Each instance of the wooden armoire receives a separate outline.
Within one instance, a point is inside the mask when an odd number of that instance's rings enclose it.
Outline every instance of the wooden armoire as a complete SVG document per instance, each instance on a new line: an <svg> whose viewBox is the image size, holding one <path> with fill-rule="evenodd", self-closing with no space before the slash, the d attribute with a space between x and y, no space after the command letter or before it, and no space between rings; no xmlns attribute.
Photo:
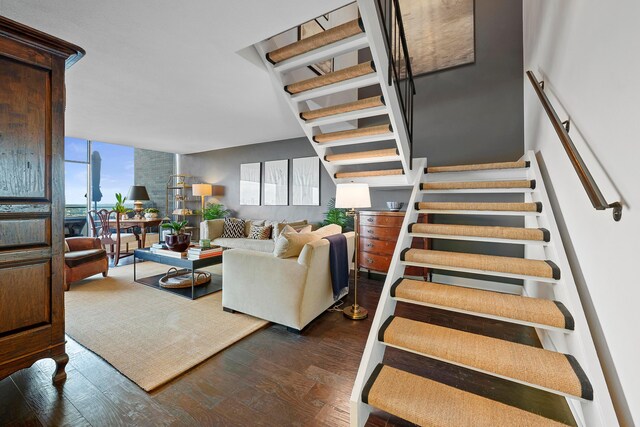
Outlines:
<svg viewBox="0 0 640 427"><path fill-rule="evenodd" d="M64 303L63 277L64 271L64 155L65 69L85 54L81 48L0 16L0 379L43 358L53 358L58 366L53 377L54 382L66 379L65 366L68 360L65 350Z"/></svg>

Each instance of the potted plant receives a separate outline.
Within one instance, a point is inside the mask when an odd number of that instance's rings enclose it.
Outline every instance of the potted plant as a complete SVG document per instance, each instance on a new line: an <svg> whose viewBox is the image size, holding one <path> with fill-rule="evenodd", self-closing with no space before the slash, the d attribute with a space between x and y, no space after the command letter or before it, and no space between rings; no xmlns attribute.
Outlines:
<svg viewBox="0 0 640 427"><path fill-rule="evenodd" d="M145 218L148 219L153 219L158 218L159 214L160 211L158 209L154 208L147 208L145 211Z"/></svg>
<svg viewBox="0 0 640 427"><path fill-rule="evenodd" d="M188 225L188 221L184 220L179 222L173 221L169 223L162 224L162 228L170 230L170 234L165 236L165 242L168 248L173 251L179 252L183 252L189 247L191 235L187 233L184 233L184 228Z"/></svg>
<svg viewBox="0 0 640 427"><path fill-rule="evenodd" d="M347 210L335 207L335 198L331 198L327 205L328 211L323 214L325 214L325 218L321 225L322 226L331 224L335 224L340 225L343 229L343 231L353 231L354 224L353 223L353 217L351 217L346 214Z"/></svg>
<svg viewBox="0 0 640 427"><path fill-rule="evenodd" d="M218 219L226 217L230 212L229 210L225 209L224 205L219 203L210 203L204 208L203 215L203 220L209 220Z"/></svg>
<svg viewBox="0 0 640 427"><path fill-rule="evenodd" d="M115 196L117 201L113 208L113 209L120 218L124 220L128 219L128 217L127 213L132 211L131 210L131 209L126 208L125 205L127 198L125 197L120 193L115 193Z"/></svg>

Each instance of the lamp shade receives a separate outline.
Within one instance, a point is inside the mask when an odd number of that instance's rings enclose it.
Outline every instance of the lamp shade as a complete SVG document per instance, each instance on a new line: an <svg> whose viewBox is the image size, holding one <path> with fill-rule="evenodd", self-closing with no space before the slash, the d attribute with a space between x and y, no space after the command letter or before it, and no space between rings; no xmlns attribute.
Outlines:
<svg viewBox="0 0 640 427"><path fill-rule="evenodd" d="M147 191L145 186L131 186L127 197L130 200L150 200L150 198Z"/></svg>
<svg viewBox="0 0 640 427"><path fill-rule="evenodd" d="M345 183L336 185L336 195L335 208L344 208L349 209L354 208L367 208L371 207L371 202L370 198L369 185L365 183Z"/></svg>
<svg viewBox="0 0 640 427"><path fill-rule="evenodd" d="M193 184L192 189L192 194L195 196L211 196L212 194L212 185L210 184Z"/></svg>

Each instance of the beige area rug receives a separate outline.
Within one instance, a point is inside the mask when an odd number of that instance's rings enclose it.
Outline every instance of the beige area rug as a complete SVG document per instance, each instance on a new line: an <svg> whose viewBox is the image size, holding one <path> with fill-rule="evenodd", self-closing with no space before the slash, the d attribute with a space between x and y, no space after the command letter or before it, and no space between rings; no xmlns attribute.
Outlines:
<svg viewBox="0 0 640 427"><path fill-rule="evenodd" d="M66 332L78 342L100 356L146 391L150 391L169 381L265 325L269 322L246 315L226 313L222 309L221 301L222 293L218 292L193 301L180 296L133 282L133 265L111 268L107 279L99 275L72 285L70 291L65 293L66 320ZM146 262L138 264L138 277L144 277L165 272L168 267L157 263ZM220 265L207 270L219 273Z"/></svg>

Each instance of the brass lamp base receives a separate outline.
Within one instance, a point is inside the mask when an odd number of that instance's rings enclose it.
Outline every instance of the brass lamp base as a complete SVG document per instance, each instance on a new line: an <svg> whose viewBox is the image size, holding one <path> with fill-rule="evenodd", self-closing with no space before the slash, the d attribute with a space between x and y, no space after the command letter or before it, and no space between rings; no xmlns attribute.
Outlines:
<svg viewBox="0 0 640 427"><path fill-rule="evenodd" d="M346 307L343 311L344 316L350 319L355 320L362 320L368 318L368 310L356 304L353 305Z"/></svg>

